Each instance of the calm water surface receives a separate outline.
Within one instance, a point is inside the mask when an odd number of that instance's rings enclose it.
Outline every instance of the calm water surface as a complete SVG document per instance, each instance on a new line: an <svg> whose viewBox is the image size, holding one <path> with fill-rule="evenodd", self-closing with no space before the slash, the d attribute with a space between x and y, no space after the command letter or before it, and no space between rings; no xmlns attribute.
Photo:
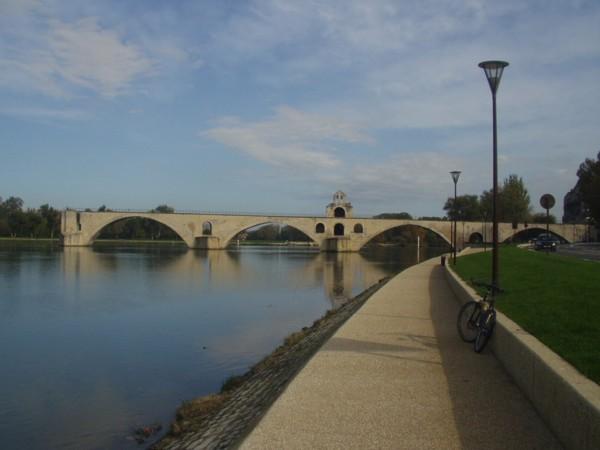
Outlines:
<svg viewBox="0 0 600 450"><path fill-rule="evenodd" d="M232 374L239 374L275 348L287 334L313 322L325 312L383 278L417 262L415 247L368 254L324 254L304 249L257 247L236 250L203 252L168 246L140 247L62 248L0 245L0 433L3 448L20 449L126 449L139 447L130 437L133 428L155 422L168 424L181 401L219 390L223 380ZM432 252L422 251L422 259Z"/></svg>

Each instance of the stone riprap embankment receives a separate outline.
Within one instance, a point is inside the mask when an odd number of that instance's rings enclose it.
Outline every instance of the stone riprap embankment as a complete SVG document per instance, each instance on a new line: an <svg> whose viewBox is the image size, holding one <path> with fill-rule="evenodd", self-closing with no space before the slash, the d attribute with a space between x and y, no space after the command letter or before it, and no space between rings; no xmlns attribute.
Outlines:
<svg viewBox="0 0 600 450"><path fill-rule="evenodd" d="M285 344L277 349L243 376L239 386L227 393L226 398L220 406L209 414L194 430L173 436L169 434L153 447L160 450L189 449L224 449L234 447L253 427L294 376L306 363L309 359L345 321L361 307L369 297L386 283L388 279L384 279L317 321L312 326L292 335L293 341L288 338Z"/></svg>

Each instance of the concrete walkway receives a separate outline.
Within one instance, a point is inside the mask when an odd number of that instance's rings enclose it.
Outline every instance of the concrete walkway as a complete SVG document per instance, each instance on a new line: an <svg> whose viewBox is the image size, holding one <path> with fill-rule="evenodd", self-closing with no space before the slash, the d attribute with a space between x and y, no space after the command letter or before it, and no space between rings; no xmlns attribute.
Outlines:
<svg viewBox="0 0 600 450"><path fill-rule="evenodd" d="M437 258L403 271L380 290L327 342L294 379L252 432L241 444L242 449L281 449L322 448L357 449L373 448L410 449L550 449L562 448L491 353L475 354L471 345L462 342L457 334L455 324L459 306L448 286Z"/></svg>

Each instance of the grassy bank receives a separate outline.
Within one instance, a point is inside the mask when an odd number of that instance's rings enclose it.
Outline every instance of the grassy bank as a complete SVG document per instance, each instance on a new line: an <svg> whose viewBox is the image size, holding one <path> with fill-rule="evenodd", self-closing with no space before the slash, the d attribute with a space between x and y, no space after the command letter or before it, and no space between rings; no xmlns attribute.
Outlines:
<svg viewBox="0 0 600 450"><path fill-rule="evenodd" d="M583 374L600 384L600 297L600 264L551 253L535 252L513 247L501 247L500 252L500 285L504 292L498 297L497 308L573 365ZM458 258L455 270L467 283L472 280L489 281L491 272L491 252L468 255Z"/></svg>

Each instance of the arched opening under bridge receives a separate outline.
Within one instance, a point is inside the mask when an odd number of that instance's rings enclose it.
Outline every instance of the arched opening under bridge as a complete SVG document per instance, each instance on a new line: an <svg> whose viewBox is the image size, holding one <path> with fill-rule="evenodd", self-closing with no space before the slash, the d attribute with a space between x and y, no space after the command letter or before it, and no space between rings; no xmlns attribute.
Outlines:
<svg viewBox="0 0 600 450"><path fill-rule="evenodd" d="M372 256L378 258L382 256L388 257L391 259L401 259L408 258L411 262L415 257L418 261L448 252L451 246L444 236L433 230L417 225L407 224L392 227L379 233L367 242L360 250L363 255L367 257Z"/></svg>
<svg viewBox="0 0 600 450"><path fill-rule="evenodd" d="M547 232L545 228L537 227L528 228L517 233L511 236L504 241L506 243L527 243L531 242L536 239L541 235L545 234L549 234L561 243L568 243L568 241L563 237L551 231Z"/></svg>
<svg viewBox="0 0 600 450"><path fill-rule="evenodd" d="M482 244L483 242L483 236L482 234L478 232L474 232L469 236L468 243L471 244Z"/></svg>
<svg viewBox="0 0 600 450"><path fill-rule="evenodd" d="M184 240L178 233L168 226L156 220L145 217L137 216L128 217L117 219L105 225L96 233L92 239L93 244L104 241L170 241L183 244Z"/></svg>
<svg viewBox="0 0 600 450"><path fill-rule="evenodd" d="M304 246L310 246L314 245L314 241L308 234L297 228L283 223L269 222L265 222L248 227L235 234L232 239L228 242L228 246L249 245L281 245Z"/></svg>

